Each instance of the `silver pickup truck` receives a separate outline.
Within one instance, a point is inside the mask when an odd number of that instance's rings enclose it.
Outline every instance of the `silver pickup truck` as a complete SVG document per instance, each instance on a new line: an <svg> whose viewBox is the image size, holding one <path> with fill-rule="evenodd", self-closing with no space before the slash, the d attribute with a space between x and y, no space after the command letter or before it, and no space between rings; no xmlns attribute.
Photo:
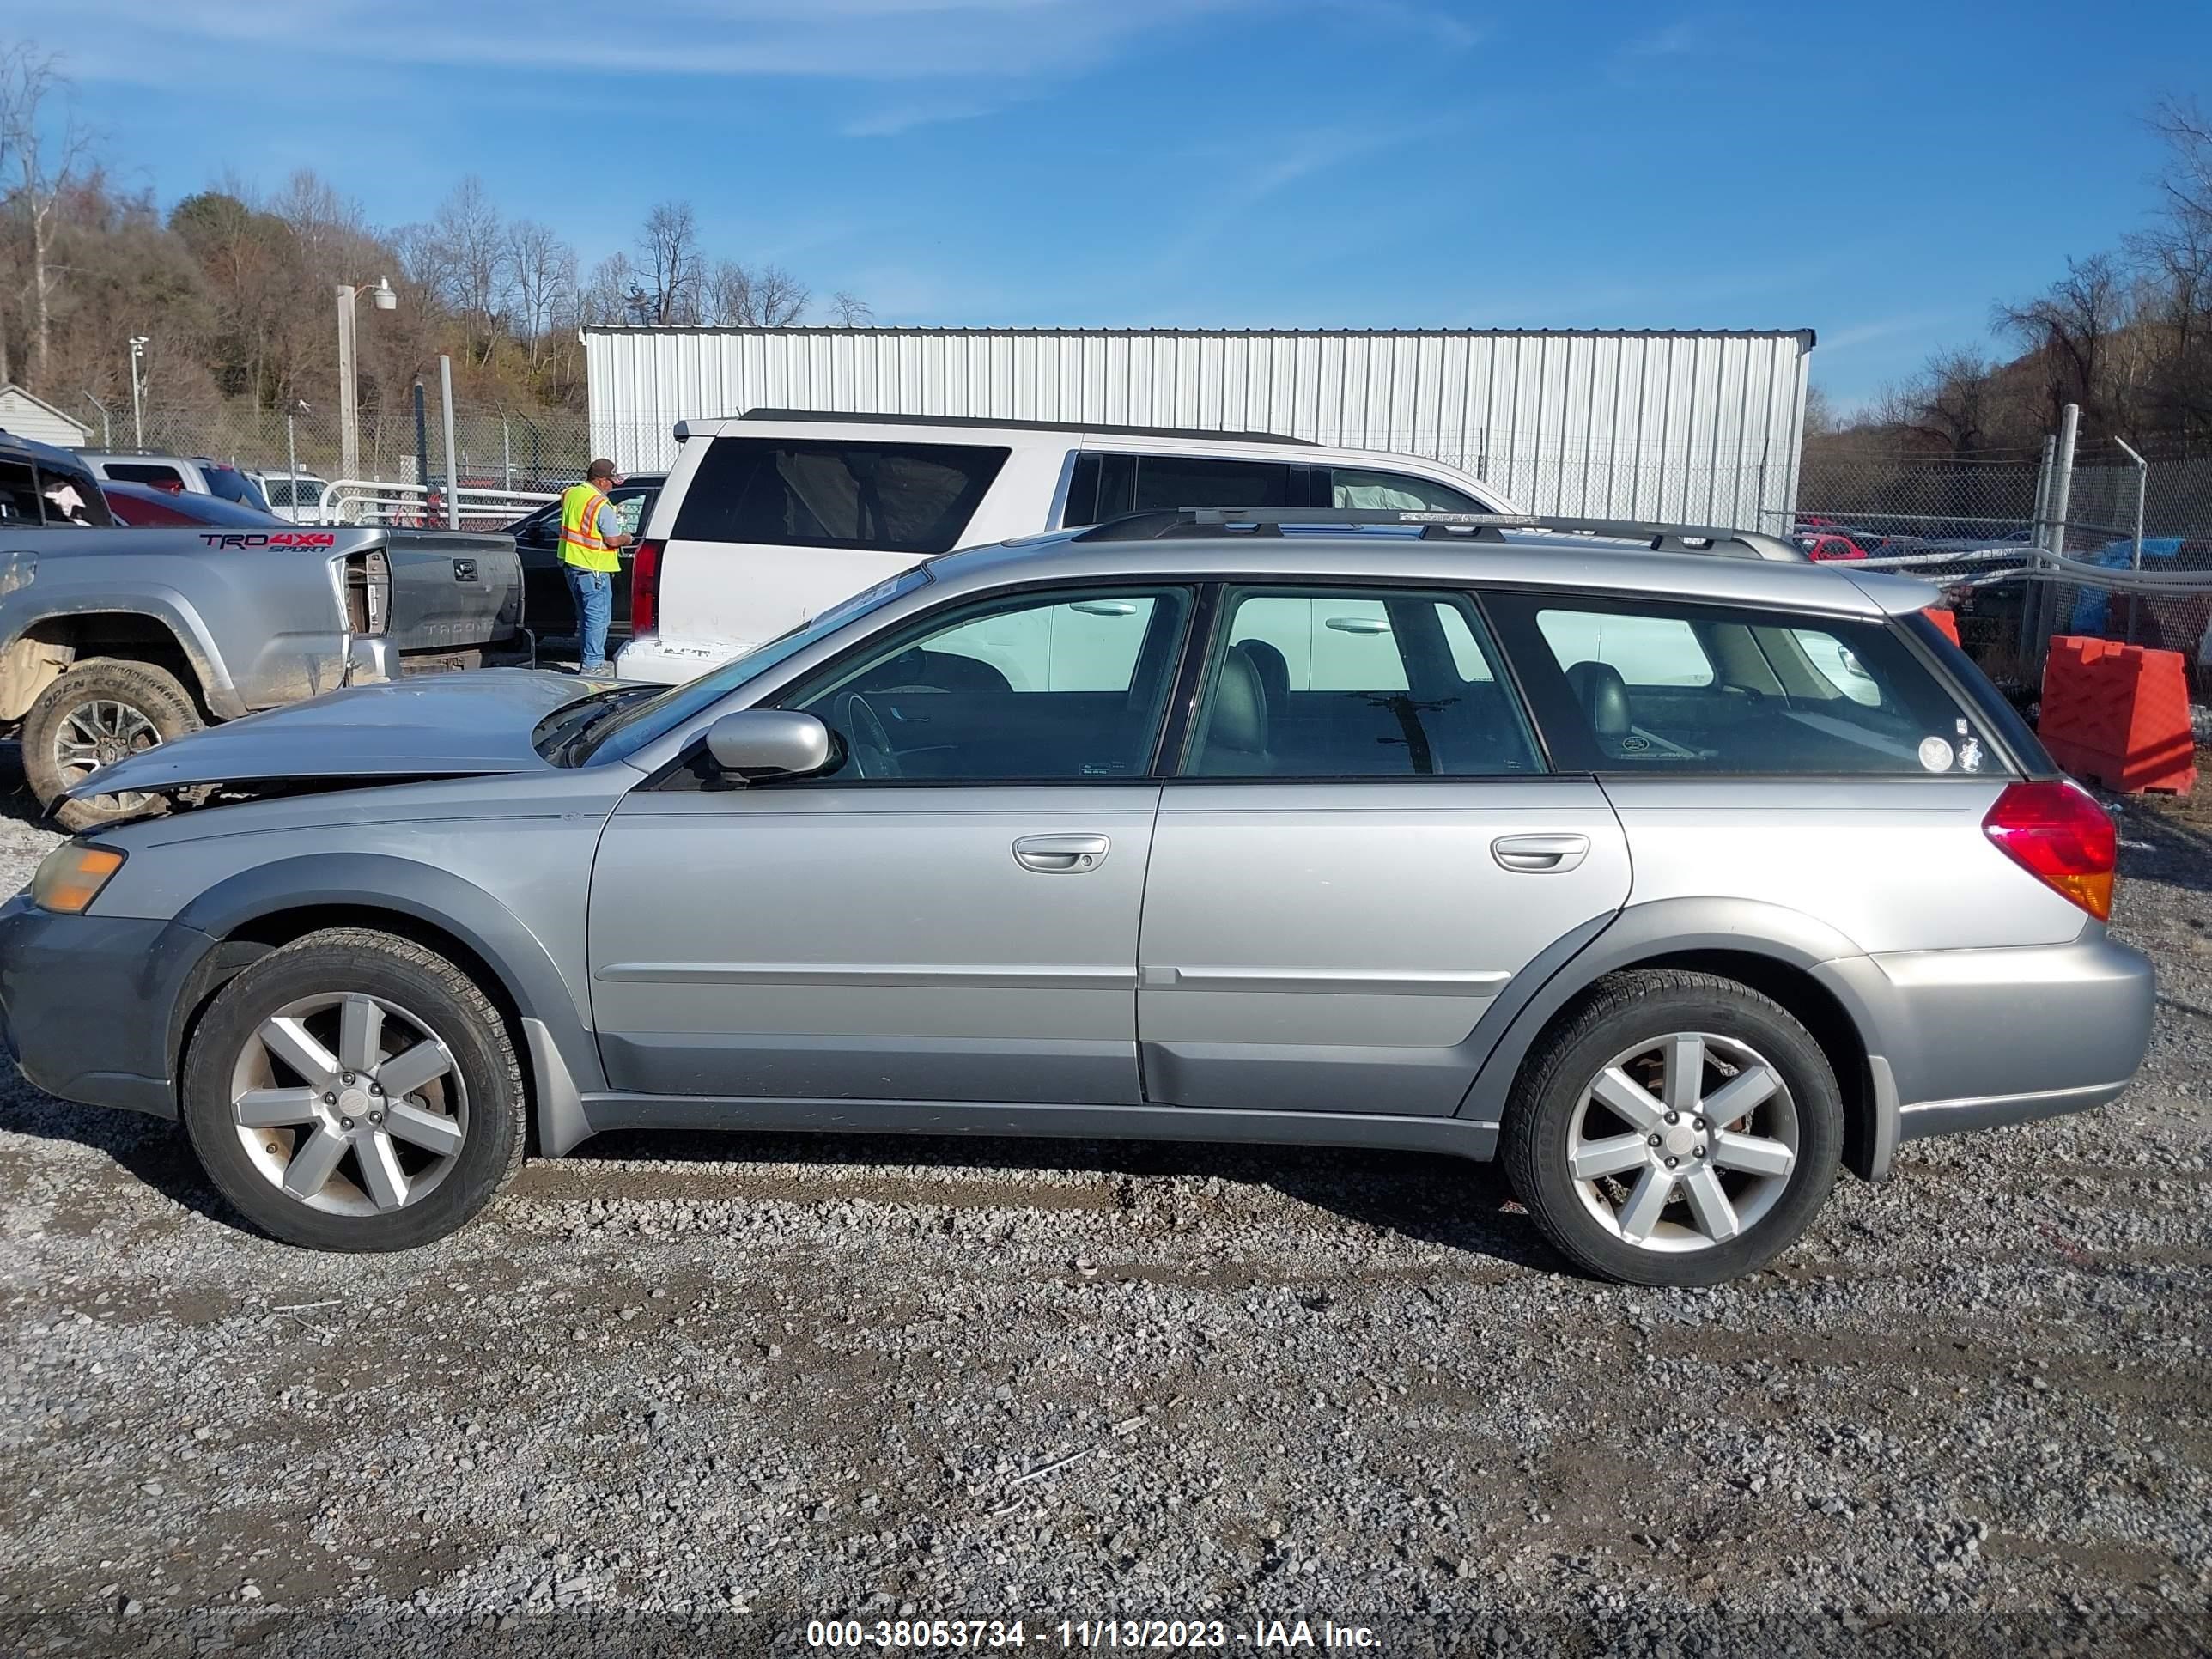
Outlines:
<svg viewBox="0 0 2212 1659"><path fill-rule="evenodd" d="M99 768L192 730L335 689L435 670L528 660L520 564L507 535L274 524L260 528L154 529L116 526L96 481L71 453L0 433L0 725L18 724L27 781L44 806ZM137 799L99 796L61 803L54 817L74 830L146 807Z"/></svg>

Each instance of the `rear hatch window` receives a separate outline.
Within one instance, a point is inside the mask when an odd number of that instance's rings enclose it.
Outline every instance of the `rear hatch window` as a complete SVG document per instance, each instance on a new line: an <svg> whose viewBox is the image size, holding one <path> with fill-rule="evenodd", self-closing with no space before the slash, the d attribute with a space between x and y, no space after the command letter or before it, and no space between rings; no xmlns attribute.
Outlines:
<svg viewBox="0 0 2212 1659"><path fill-rule="evenodd" d="M2011 775L2014 749L1977 705L1953 696L1893 626L1881 623L1590 596L1516 595L1491 601L1561 769L1617 773L1836 775Z"/></svg>
<svg viewBox="0 0 2212 1659"><path fill-rule="evenodd" d="M236 468L202 464L202 470L211 494L220 498L265 513L268 509L268 503L253 481Z"/></svg>

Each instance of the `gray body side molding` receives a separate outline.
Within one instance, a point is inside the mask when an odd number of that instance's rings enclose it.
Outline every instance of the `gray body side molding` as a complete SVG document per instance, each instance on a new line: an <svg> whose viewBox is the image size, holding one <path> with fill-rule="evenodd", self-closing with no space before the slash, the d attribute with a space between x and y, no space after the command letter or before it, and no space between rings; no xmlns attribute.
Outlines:
<svg viewBox="0 0 2212 1659"><path fill-rule="evenodd" d="M609 1093L582 1097L581 1109L591 1133L632 1127L724 1131L969 1135L1339 1146L1432 1152L1480 1162L1494 1156L1496 1126L1448 1117L1150 1106L823 1099L819 1098L673 1097Z"/></svg>

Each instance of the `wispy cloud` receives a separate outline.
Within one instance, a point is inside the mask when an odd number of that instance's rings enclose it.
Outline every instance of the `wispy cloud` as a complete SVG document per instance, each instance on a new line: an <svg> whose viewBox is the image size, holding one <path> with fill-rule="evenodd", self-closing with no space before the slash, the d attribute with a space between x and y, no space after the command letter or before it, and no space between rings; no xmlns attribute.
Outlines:
<svg viewBox="0 0 2212 1659"><path fill-rule="evenodd" d="M1620 49L1624 57L1650 58L1689 55L1705 48L1707 31L1700 21L1685 17L1631 40Z"/></svg>
<svg viewBox="0 0 2212 1659"><path fill-rule="evenodd" d="M1284 0L730 0L627 11L611 33L599 0L482 0L461 9L436 0L75 0L70 14L82 37L102 44L72 64L85 80L175 77L183 58L207 68L211 56L235 64L235 48L250 41L264 61L289 48L313 52L317 61L445 65L480 70L573 70L583 60L605 74L905 81L1066 74L1117 57L1133 40L1227 11L1280 7ZM28 0L5 0L0 22L35 27Z"/></svg>
<svg viewBox="0 0 2212 1659"><path fill-rule="evenodd" d="M1424 36L1450 51L1462 51L1479 43L1488 32L1483 26L1450 10L1428 5L1408 3L1407 0L1316 0L1317 9L1342 15L1367 31L1389 30Z"/></svg>
<svg viewBox="0 0 2212 1659"><path fill-rule="evenodd" d="M1917 312L1850 325L1820 333L1818 349L1823 360L1860 347L1904 336L1926 333L1957 323L1958 318L1935 312Z"/></svg>
<svg viewBox="0 0 2212 1659"><path fill-rule="evenodd" d="M851 138L891 138L921 127L972 120L999 112L1015 100L970 99L936 102L909 102L884 105L848 119L837 129L840 136Z"/></svg>

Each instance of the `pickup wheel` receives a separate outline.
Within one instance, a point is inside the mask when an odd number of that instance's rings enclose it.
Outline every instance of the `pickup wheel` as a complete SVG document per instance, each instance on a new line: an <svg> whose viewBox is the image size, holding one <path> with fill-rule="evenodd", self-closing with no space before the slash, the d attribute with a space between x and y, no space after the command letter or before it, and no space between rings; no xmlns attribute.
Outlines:
<svg viewBox="0 0 2212 1659"><path fill-rule="evenodd" d="M1840 1158L1844 1119L1838 1086L1823 1049L1799 1022L1773 1000L1736 981L1699 972L1647 969L1607 976L1528 1056L1506 1110L1500 1152L1510 1184L1550 1241L1579 1269L1613 1281L1662 1287L1712 1285L1762 1267L1801 1235L1832 1190Z"/></svg>
<svg viewBox="0 0 2212 1659"><path fill-rule="evenodd" d="M59 794L104 766L202 728L204 722L190 694L171 672L155 665L113 658L95 658L79 663L56 679L35 701L22 721L21 745L26 779L42 807L50 807ZM143 793L88 797L64 803L53 814L58 824L73 832L161 808L161 802Z"/></svg>
<svg viewBox="0 0 2212 1659"><path fill-rule="evenodd" d="M526 1143L524 1081L517 1054L500 1012L466 973L424 945L373 929L335 927L307 935L253 962L217 994L193 1035L182 1073L182 1115L193 1147L212 1182L250 1222L283 1242L328 1251L372 1252L415 1248L453 1232L481 1211L521 1164Z"/></svg>

